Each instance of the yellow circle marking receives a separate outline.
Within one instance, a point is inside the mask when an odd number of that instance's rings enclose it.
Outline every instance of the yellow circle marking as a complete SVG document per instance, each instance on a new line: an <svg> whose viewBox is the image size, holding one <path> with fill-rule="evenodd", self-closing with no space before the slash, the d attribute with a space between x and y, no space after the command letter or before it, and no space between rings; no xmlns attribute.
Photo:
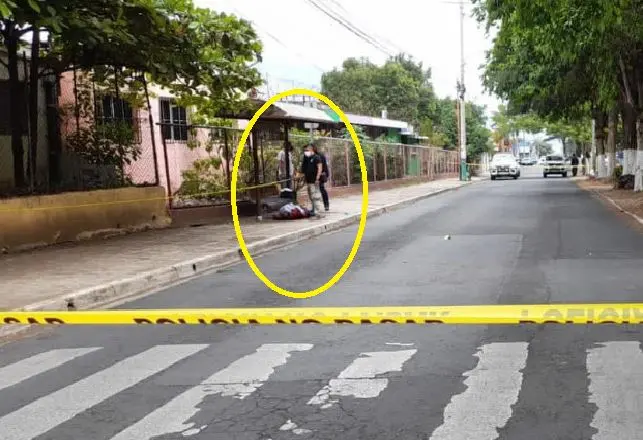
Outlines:
<svg viewBox="0 0 643 440"><path fill-rule="evenodd" d="M347 117L338 106L327 97L315 91L306 89L292 89L280 93L272 97L256 112L245 129L239 142L234 161L231 180L231 200L234 229L242 254L255 275L268 287L276 293L292 298L299 299L311 298L327 290L338 282L351 265L359 248L366 224L368 209L368 188L367 171L362 149L355 131ZM248 251L240 226L237 209L237 196L236 191L239 165L244 146L252 129L262 114L272 105L282 99L293 95L304 95L311 96L325 103L338 115L347 128L355 145L358 155L360 167L362 184L362 202L360 220L357 233L351 251L341 267L325 284L315 289L303 292L293 292L276 285L261 272Z"/></svg>

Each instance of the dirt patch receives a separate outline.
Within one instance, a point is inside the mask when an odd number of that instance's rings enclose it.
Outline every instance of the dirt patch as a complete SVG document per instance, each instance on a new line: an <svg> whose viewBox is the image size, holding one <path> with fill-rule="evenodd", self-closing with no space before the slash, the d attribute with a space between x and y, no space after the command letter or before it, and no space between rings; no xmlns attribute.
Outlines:
<svg viewBox="0 0 643 440"><path fill-rule="evenodd" d="M614 189L613 183L608 181L588 180L580 180L576 182L581 188L592 192L597 195L613 208L615 208L612 203L609 203L609 198L618 205L619 211L627 211L643 219L643 192L635 192L631 190L624 190ZM639 227L643 226L639 222L635 222Z"/></svg>
<svg viewBox="0 0 643 440"><path fill-rule="evenodd" d="M581 180L576 180L577 185L584 189L589 190L595 190L604 191L613 189L613 182L603 179L583 179Z"/></svg>
<svg viewBox="0 0 643 440"><path fill-rule="evenodd" d="M631 190L609 190L602 193L610 198L623 209L636 215L640 218L643 218L643 192L635 192Z"/></svg>

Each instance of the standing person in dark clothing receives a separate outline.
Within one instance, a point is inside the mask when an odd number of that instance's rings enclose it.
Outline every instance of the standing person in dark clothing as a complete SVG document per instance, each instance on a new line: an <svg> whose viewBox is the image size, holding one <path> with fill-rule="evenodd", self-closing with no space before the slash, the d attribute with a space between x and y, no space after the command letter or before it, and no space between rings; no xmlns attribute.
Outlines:
<svg viewBox="0 0 643 440"><path fill-rule="evenodd" d="M307 188L308 195L312 204L311 216L315 216L319 218L324 217L320 213L322 209L322 198L319 187L323 168L321 158L315 154L314 149L312 144L308 144L305 148L300 171L300 175L303 175Z"/></svg>
<svg viewBox="0 0 643 440"><path fill-rule="evenodd" d="M283 149L279 153L277 156L278 167L277 170L277 181L281 182L282 189L287 188L292 189L292 177L295 173L294 165L293 160L293 148L291 142L286 142ZM286 156L288 156L288 164L286 161Z"/></svg>
<svg viewBox="0 0 643 440"><path fill-rule="evenodd" d="M576 154L577 153L574 153L571 159L572 169L572 174L575 178L577 176L579 160Z"/></svg>
<svg viewBox="0 0 643 440"><path fill-rule="evenodd" d="M327 190L325 188L325 184L329 178L329 171L326 157L318 148L314 143L313 145L313 150L316 155L320 157L322 165L322 174L320 180L319 188L323 201L325 211L329 211L329 198Z"/></svg>

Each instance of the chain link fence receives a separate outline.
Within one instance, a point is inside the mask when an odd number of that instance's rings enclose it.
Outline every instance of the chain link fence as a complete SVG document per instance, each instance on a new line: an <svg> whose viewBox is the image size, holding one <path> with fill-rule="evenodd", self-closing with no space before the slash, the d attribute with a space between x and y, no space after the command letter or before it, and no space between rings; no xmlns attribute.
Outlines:
<svg viewBox="0 0 643 440"><path fill-rule="evenodd" d="M164 176L160 179L165 182L171 209L175 209L229 204L233 164L243 129L227 127L196 125L186 125L187 135L185 141L179 142L163 137L163 161L165 165ZM279 187L278 166L278 155L284 146L283 136L278 127L273 126L266 128L257 127L249 136L241 154L237 178L237 200L241 203L256 202L258 197L277 193ZM291 174L299 167L299 158L293 153L294 169ZM161 127L173 125L160 123Z"/></svg>
<svg viewBox="0 0 643 440"><path fill-rule="evenodd" d="M173 209L230 204L230 184L234 158L243 130L229 127L194 126L187 126L187 139L182 142L163 140L165 175L161 179L169 190L170 205ZM369 183L407 178L423 178L428 180L459 175L459 153L431 147L368 141L362 141L362 145ZM279 154L285 143L283 132L274 127L264 128L258 127L253 130L246 143L240 161L237 186L237 200L241 202L251 202L264 195L276 194L279 188L278 179ZM357 152L351 140L339 138L319 137L313 139L327 159L330 175L328 187L347 187L361 184L361 174ZM294 174L299 170L304 146L312 140L308 135L289 135L288 139L294 147L291 156Z"/></svg>
<svg viewBox="0 0 643 440"><path fill-rule="evenodd" d="M433 147L370 141L360 141L364 157L369 182L375 182L412 177L417 177L431 179L457 175L459 164L459 157L456 151L443 150ZM339 187L360 184L361 180L361 173L358 156L354 144L351 140L336 138L315 138L314 141L325 155L329 166L331 186ZM310 137L301 136L290 137L302 145L310 141Z"/></svg>

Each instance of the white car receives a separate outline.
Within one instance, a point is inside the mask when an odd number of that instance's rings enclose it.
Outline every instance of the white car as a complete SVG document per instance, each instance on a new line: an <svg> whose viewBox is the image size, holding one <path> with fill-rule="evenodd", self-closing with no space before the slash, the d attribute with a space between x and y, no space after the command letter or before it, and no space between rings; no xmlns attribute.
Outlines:
<svg viewBox="0 0 643 440"><path fill-rule="evenodd" d="M529 166L537 164L536 163L536 159L530 156L526 156L528 157L523 157L519 160L519 164L521 165L525 165Z"/></svg>
<svg viewBox="0 0 643 440"><path fill-rule="evenodd" d="M543 177L546 178L552 174L558 174L563 177L567 177L569 167L566 165L564 157L557 155L547 155L545 165L543 172Z"/></svg>
<svg viewBox="0 0 643 440"><path fill-rule="evenodd" d="M520 175L520 166L516 158L512 154L504 153L497 153L492 159L490 168L491 176L491 180L496 180L497 177L512 177L517 180Z"/></svg>

